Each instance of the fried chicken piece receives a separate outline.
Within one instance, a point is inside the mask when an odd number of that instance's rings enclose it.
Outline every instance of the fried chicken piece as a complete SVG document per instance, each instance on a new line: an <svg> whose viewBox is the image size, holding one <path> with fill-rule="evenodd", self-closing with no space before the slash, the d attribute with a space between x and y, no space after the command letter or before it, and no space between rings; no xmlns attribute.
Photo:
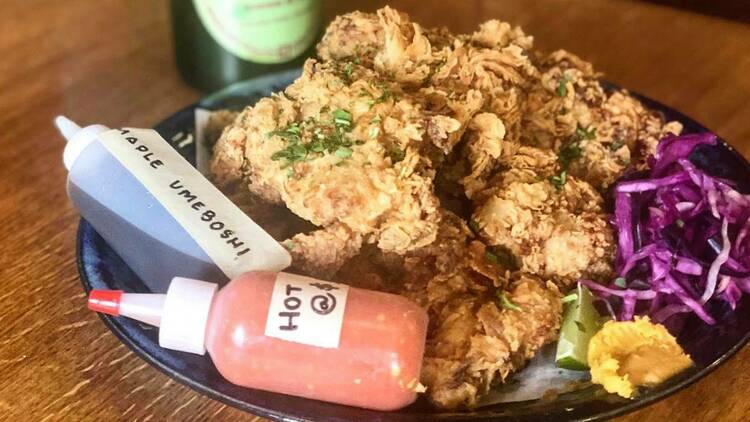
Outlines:
<svg viewBox="0 0 750 422"><path fill-rule="evenodd" d="M371 63L376 52L382 47L384 36L384 29L377 15L357 11L338 16L329 24L323 37L317 46L317 54L322 60L333 61L357 57L361 61L366 60Z"/></svg>
<svg viewBox="0 0 750 422"><path fill-rule="evenodd" d="M224 129L234 121L239 113L231 110L218 110L210 112L204 129L205 137L205 141L208 147L212 147L221 135Z"/></svg>
<svg viewBox="0 0 750 422"><path fill-rule="evenodd" d="M471 338L479 332L481 326L476 315L478 298L470 296L455 296L442 310L436 317L430 319L432 328L429 334L422 371L421 381L427 388L426 394L432 403L443 409L456 409L463 406L468 407L477 402L478 396L482 393L478 382L468 376L468 368L470 364L467 358L471 345Z"/></svg>
<svg viewBox="0 0 750 422"><path fill-rule="evenodd" d="M363 245L359 253L344 263L336 274L332 276L330 280L360 288L399 294L403 289L404 256L393 253L384 252L373 245Z"/></svg>
<svg viewBox="0 0 750 422"><path fill-rule="evenodd" d="M661 116L646 109L640 102L625 91L606 92L599 81L601 75L593 70L591 64L564 50L559 50L544 58L540 64L540 78L529 92L523 113L524 129L522 135L523 142L529 145L552 149L561 153L566 149L574 151L568 171L599 189L603 190L613 183L630 163L642 166L660 138L669 133L679 134L682 126L677 122L665 122Z"/></svg>
<svg viewBox="0 0 750 422"><path fill-rule="evenodd" d="M435 64L440 60L440 56L433 53L431 44L420 25L409 22L408 16L389 7L386 7L377 11L378 18L383 28L384 36L383 48L378 51L374 58L374 66L379 73L392 75L395 80L403 84L420 85L431 75L431 65Z"/></svg>
<svg viewBox="0 0 750 422"><path fill-rule="evenodd" d="M520 28L512 28L509 24L495 20L491 20L481 25L478 31L467 37L458 36L450 47L442 51L443 59L430 80L431 85L453 92L476 90L482 93L484 113L476 116L472 122L474 130L469 132L469 140L463 148L462 157L468 161L469 174L463 183L468 185L467 190L472 193L478 188L469 181L478 179L496 166L497 162L512 152L512 145L518 144L520 139L521 112L526 90L536 78L538 73L529 56L532 45L532 37L526 36ZM497 149L489 144L487 137L496 142L509 143L504 154L498 154ZM471 141L481 139L478 145Z"/></svg>
<svg viewBox="0 0 750 422"><path fill-rule="evenodd" d="M669 134L680 134L683 125L675 121L665 123L663 118L655 112L646 109L639 101L623 90L610 94L597 115L601 118L593 122L586 132L591 133L590 139L584 138L578 142L581 152L580 157L571 161L569 168L570 173L588 181L598 188L604 189L611 185L622 174L626 167L632 164L640 170L647 166L647 158L654 153L659 140Z"/></svg>
<svg viewBox="0 0 750 422"><path fill-rule="evenodd" d="M528 56L532 45L532 38L525 35L520 28L511 29L509 25L498 21L489 21L482 25L479 30L470 37L456 37L452 45L441 52L443 62L431 77L431 83L437 86L446 86L454 88L472 88L491 93L497 90L506 90L523 85L528 81L532 81L538 72ZM493 28L500 31L492 35Z"/></svg>
<svg viewBox="0 0 750 422"><path fill-rule="evenodd" d="M434 117L426 121L425 129L433 145L440 149L441 154L448 154L458 142L471 119L483 107L485 99L478 89L474 89L471 85L454 86L453 77L444 65L454 53L456 38L445 29L426 29L410 21L407 15L385 6L375 14L353 13L337 18L328 28L317 50L321 58L345 63L350 68L363 67L374 72L381 78L394 82L421 104L426 114ZM455 62L454 70L465 73L469 68L468 62L463 64L467 68L462 71ZM462 54L469 50L465 47L460 47ZM439 71L443 72L440 77L435 76ZM355 46L350 40L357 40ZM430 150L422 153L430 155Z"/></svg>
<svg viewBox="0 0 750 422"><path fill-rule="evenodd" d="M601 279L611 276L614 250L613 233L602 210L603 200L597 191L589 184L573 176L568 176L556 186L549 179L555 168L552 153L524 146L514 158L515 167L495 178L491 187L481 193L473 216L481 236L489 245L502 247L515 256L522 271L548 279L552 279L564 286L581 277Z"/></svg>
<svg viewBox="0 0 750 422"><path fill-rule="evenodd" d="M430 314L438 312L443 305L454 296L462 294L479 295L486 293L490 288L504 288L507 280L502 276L506 268L487 259L485 246L477 240L463 219L448 211L440 210L440 221L436 240L430 244L401 255L368 246L363 247L361 253L344 264L334 278L348 284L360 286L358 279L367 272L367 284L378 286L377 289L400 294L405 296L427 309Z"/></svg>
<svg viewBox="0 0 750 422"><path fill-rule="evenodd" d="M461 93L454 92L450 95L447 91L432 87L419 89L416 97L422 104L427 115L436 114L446 116L435 119L431 119L426 128L432 144L439 148L442 154L449 154L460 140L476 113L482 108L484 99L479 91L471 89ZM451 120L446 120L447 116Z"/></svg>
<svg viewBox="0 0 750 422"><path fill-rule="evenodd" d="M679 135L682 130L682 124L676 121L665 122L662 116L655 112L644 107L642 103L632 96L624 89L611 94L603 105L604 124L600 130L603 137L613 139L613 143L609 144L610 149L619 150L618 146L624 143L630 151L631 163L640 169L645 168L647 158L654 153L659 140L669 134Z"/></svg>
<svg viewBox="0 0 750 422"><path fill-rule="evenodd" d="M350 233L385 250L401 253L427 245L435 239L439 217L436 211L439 205L432 186L435 171L430 155L423 153L432 139L450 134L461 126L450 117L437 113L425 114L419 99L400 90L399 85L378 79L375 73L361 66L351 72L353 78L338 73L337 65L308 60L303 75L282 93L263 99L243 111L231 126L227 127L216 145L212 168L215 179L220 185L240 184L268 202L285 204L291 211L323 229L338 224L345 226ZM350 257L343 253L334 260L325 253L315 253L303 259L305 268L319 264L322 274L335 270L335 265ZM321 240L338 239L337 235L317 235L315 243L324 248ZM441 127L436 136L426 128ZM359 249L352 247L344 250L353 254ZM316 264L313 255L324 259ZM336 241L330 248L342 245ZM351 246L360 242L346 242Z"/></svg>
<svg viewBox="0 0 750 422"><path fill-rule="evenodd" d="M591 113L597 113L606 99L606 95L598 80L601 75L595 72L591 64L564 50L559 50L546 57L540 62L538 79L529 90L527 100L524 104L522 141L528 145L549 149L559 150L561 141L573 136L579 126L586 128L599 118Z"/></svg>
<svg viewBox="0 0 750 422"><path fill-rule="evenodd" d="M314 231L310 233L299 233L282 243L292 254L293 269L309 276L324 279L330 279L348 259L357 254L362 246L363 236L352 231L343 224L334 224L323 229Z"/></svg>
<svg viewBox="0 0 750 422"><path fill-rule="evenodd" d="M369 265L358 257L346 263L337 276L339 280L359 280L355 285L362 285L362 273L367 273L364 283L404 295L424 307L430 316L430 327L421 382L427 387L428 399L440 408L453 409L475 406L480 397L487 392L493 382L505 380L510 373L522 368L541 346L555 339L559 327L561 310L560 293L553 284L544 282L536 277L519 273L509 276L501 264L488 259L485 245L477 240L462 219L447 211L443 211L436 242L401 256L370 248ZM521 311L501 309L499 296L500 292L515 306L520 307Z"/></svg>
<svg viewBox="0 0 750 422"><path fill-rule="evenodd" d="M464 187L466 196L471 199L474 194L486 187L486 180L501 161L501 157L511 157L519 145L503 141L506 131L502 120L492 113L480 113L473 118L469 126L470 130L467 136L465 148L467 160L470 164L471 172L460 180Z"/></svg>
<svg viewBox="0 0 750 422"><path fill-rule="evenodd" d="M522 368L531 357L544 345L557 339L562 313L561 296L555 285L529 275L517 274L512 280L509 289L504 293L506 300L519 309L506 309L499 307L497 297L475 297L462 295L454 296L432 321L434 334L428 341L422 374L422 382L426 385L429 399L442 409L473 408L481 396L486 393L494 382L502 382L513 372Z"/></svg>
<svg viewBox="0 0 750 422"><path fill-rule="evenodd" d="M418 24L410 21L409 16L386 6L373 14L354 12L338 17L330 24L317 48L319 57L324 60L354 60L401 84L415 87L424 84L444 59L445 50L455 38L445 29L425 29Z"/></svg>
<svg viewBox="0 0 750 422"><path fill-rule="evenodd" d="M532 40L519 29L498 21L488 21L467 39L458 37L445 59L445 63L433 76L431 81L434 85L457 91L469 89L479 90L483 98L483 108L470 121L464 134L460 149L453 162L449 162L445 172L450 180L454 180L462 186L463 193L469 198L486 187L487 181L515 152L520 144L522 103L525 99L525 92L537 76L537 71L529 57Z"/></svg>
<svg viewBox="0 0 750 422"><path fill-rule="evenodd" d="M533 38L524 34L520 28L495 20L484 22L475 33L468 36L455 36L443 28L427 29L416 23L410 21L409 16L386 6L373 14L354 12L338 17L330 24L318 46L318 55L322 60L335 61L356 59L361 64L399 83L414 87L426 85L464 91L470 88L488 90L501 88L509 89L537 72L529 59L528 52L532 48Z"/></svg>

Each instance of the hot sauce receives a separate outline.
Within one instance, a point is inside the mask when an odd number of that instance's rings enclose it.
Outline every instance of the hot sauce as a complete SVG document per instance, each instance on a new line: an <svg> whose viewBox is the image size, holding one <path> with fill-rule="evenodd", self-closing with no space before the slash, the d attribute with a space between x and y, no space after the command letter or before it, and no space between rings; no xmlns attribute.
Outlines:
<svg viewBox="0 0 750 422"><path fill-rule="evenodd" d="M202 354L208 352L220 373L229 381L242 386L377 410L394 410L412 403L416 397L427 329L427 314L415 304L400 296L361 289L285 273L250 272L237 277L218 292L215 284L175 277L166 295L127 294L119 291L91 291L88 307L100 312L131 317L160 327L159 342L162 347Z"/></svg>

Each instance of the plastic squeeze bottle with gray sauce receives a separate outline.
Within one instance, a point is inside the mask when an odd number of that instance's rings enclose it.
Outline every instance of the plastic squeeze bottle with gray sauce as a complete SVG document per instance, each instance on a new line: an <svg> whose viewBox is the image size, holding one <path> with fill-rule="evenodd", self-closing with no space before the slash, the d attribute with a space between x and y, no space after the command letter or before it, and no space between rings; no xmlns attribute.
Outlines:
<svg viewBox="0 0 750 422"><path fill-rule="evenodd" d="M247 271L279 271L291 264L291 257L284 248L239 209L181 156L155 131L148 129L110 129L99 124L83 128L61 115L54 121L67 142L63 157L68 172L68 195L83 216L154 293L166 292L169 280L176 276L225 282Z"/></svg>

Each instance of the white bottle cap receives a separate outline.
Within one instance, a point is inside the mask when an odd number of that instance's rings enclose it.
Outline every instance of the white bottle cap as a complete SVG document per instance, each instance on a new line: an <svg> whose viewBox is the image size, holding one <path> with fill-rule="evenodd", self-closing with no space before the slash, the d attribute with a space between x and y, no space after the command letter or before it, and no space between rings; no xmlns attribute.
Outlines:
<svg viewBox="0 0 750 422"><path fill-rule="evenodd" d="M175 276L168 289L161 317L159 335L159 346L166 348L204 355L206 351L205 344L206 329L213 299L218 287L217 284Z"/></svg>
<svg viewBox="0 0 750 422"><path fill-rule="evenodd" d="M55 120L55 125L68 142L65 147L63 154L63 160L65 167L70 171L76 159L87 146L96 139L99 134L110 129L102 125L93 125L82 128L71 120L63 116L58 116Z"/></svg>

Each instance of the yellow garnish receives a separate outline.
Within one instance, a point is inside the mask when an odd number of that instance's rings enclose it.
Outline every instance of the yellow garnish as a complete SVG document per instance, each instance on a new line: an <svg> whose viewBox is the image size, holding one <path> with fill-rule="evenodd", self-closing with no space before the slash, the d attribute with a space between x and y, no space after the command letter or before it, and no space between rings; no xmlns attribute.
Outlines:
<svg viewBox="0 0 750 422"><path fill-rule="evenodd" d="M635 386L652 386L662 382L692 365L692 361L664 326L650 322L648 317L636 317L634 321L608 321L590 340L588 352L588 363L591 369L592 382L602 385L606 391L628 398L632 397Z"/></svg>

